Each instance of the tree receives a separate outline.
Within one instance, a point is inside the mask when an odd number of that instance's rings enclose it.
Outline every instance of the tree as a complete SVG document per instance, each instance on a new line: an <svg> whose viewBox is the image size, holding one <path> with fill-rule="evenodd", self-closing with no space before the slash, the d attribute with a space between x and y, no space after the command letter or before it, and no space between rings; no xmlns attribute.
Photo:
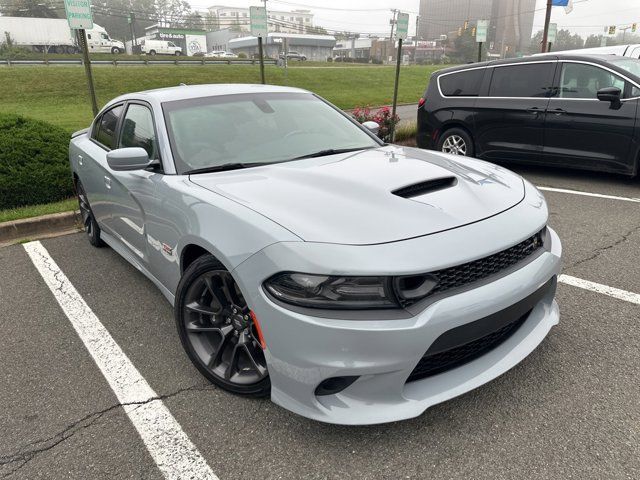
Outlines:
<svg viewBox="0 0 640 480"><path fill-rule="evenodd" d="M51 0L15 0L5 4L0 4L0 12L3 16L24 17L49 18L60 18L64 17L64 7L55 3Z"/></svg>
<svg viewBox="0 0 640 480"><path fill-rule="evenodd" d="M472 62L476 60L478 47L471 28L467 28L466 30L462 29L461 35L455 38L454 43L455 51L454 58L462 63Z"/></svg>
<svg viewBox="0 0 640 480"><path fill-rule="evenodd" d="M185 28L202 30L206 29L205 19L199 12L195 11L186 15L184 22L184 26Z"/></svg>
<svg viewBox="0 0 640 480"><path fill-rule="evenodd" d="M556 40L552 45L552 50L557 51L579 49L583 48L585 45L584 39L580 35L576 34L572 35L570 31L565 29L562 29L557 32ZM543 31L539 30L531 40L530 51L532 53L538 53L541 51L541 47L543 35Z"/></svg>
<svg viewBox="0 0 640 480"><path fill-rule="evenodd" d="M173 27L184 25L185 19L191 11L190 4L184 0L155 0L154 5L156 18L158 19L158 23L162 26Z"/></svg>
<svg viewBox="0 0 640 480"><path fill-rule="evenodd" d="M603 35L598 35L590 34L585 41L584 47L589 48L600 47L601 45Z"/></svg>
<svg viewBox="0 0 640 480"><path fill-rule="evenodd" d="M205 16L205 25L207 30L212 31L216 31L220 29L220 22L217 14L213 12L209 11L208 11Z"/></svg>
<svg viewBox="0 0 640 480"><path fill-rule="evenodd" d="M122 39L130 39L131 35L131 27L128 22L129 15L133 12L134 16L133 25L136 37L144 36L144 29L156 23L157 19L154 7L154 0L98 0L93 5L93 14L95 23L105 28L113 38Z"/></svg>
<svg viewBox="0 0 640 480"><path fill-rule="evenodd" d="M306 27L306 33L310 34L323 35L329 35L328 31L324 28L319 26L309 26L311 27Z"/></svg>

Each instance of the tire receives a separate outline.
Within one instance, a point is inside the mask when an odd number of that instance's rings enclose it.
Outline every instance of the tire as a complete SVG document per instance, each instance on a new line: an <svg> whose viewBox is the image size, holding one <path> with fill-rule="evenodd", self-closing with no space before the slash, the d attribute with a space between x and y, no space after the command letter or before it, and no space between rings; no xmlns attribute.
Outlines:
<svg viewBox="0 0 640 480"><path fill-rule="evenodd" d="M120 54L121 52L121 50L117 47L112 47L111 52L113 54Z"/></svg>
<svg viewBox="0 0 640 480"><path fill-rule="evenodd" d="M97 248L101 248L105 246L105 244L101 239L101 230L93 214L85 191L81 182L78 180L76 185L76 189L78 196L79 208L84 229L88 237L90 244Z"/></svg>
<svg viewBox="0 0 640 480"><path fill-rule="evenodd" d="M181 56L181 52L177 51L175 51L174 54L176 56Z"/></svg>
<svg viewBox="0 0 640 480"><path fill-rule="evenodd" d="M156 55L156 51L154 50L150 50L148 53L149 55L154 56Z"/></svg>
<svg viewBox="0 0 640 480"><path fill-rule="evenodd" d="M59 54L64 54L65 52L65 47L59 45L54 47L54 53Z"/></svg>
<svg viewBox="0 0 640 480"><path fill-rule="evenodd" d="M271 385L263 350L260 345L258 330L253 322L253 316L232 276L217 259L210 255L203 255L192 263L185 271L179 283L174 308L174 314L179 337L187 356L204 377L223 389L239 395L255 397L264 397L270 395Z"/></svg>
<svg viewBox="0 0 640 480"><path fill-rule="evenodd" d="M457 155L468 156L472 157L474 154L474 149L473 140L466 130L455 127L447 130L443 132L437 143L437 150L446 153Z"/></svg>

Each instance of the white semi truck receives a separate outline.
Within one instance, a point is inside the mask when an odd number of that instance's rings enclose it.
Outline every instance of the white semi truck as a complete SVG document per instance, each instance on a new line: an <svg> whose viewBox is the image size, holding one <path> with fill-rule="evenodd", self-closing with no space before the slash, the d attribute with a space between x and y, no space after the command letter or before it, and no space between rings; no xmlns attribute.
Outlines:
<svg viewBox="0 0 640 480"><path fill-rule="evenodd" d="M0 16L0 43L6 42L7 34L14 45L30 49L37 52L56 53L76 53L80 51L74 34L70 29L66 19L35 18L27 17L8 17ZM92 30L86 30L89 52L112 53L123 53L125 49L123 42L111 39L104 28L94 23Z"/></svg>

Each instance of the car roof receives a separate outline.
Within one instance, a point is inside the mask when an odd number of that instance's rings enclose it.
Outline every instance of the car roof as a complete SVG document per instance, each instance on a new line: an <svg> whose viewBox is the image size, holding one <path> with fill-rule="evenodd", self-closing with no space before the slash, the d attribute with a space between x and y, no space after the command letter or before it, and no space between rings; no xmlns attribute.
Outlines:
<svg viewBox="0 0 640 480"><path fill-rule="evenodd" d="M451 67L437 71L438 74L448 73L458 71L474 68L497 66L518 63L541 62L547 60L576 60L589 61L594 63L610 65L612 59L618 58L614 55L610 54L581 54L573 53L551 52L553 53L537 54L531 56L472 63Z"/></svg>
<svg viewBox="0 0 640 480"><path fill-rule="evenodd" d="M138 99L145 100L154 100L161 103L171 101L205 97L255 93L253 94L268 93L311 93L305 90L291 87L286 87L270 85L252 84L204 84L202 85L183 85L150 90L132 93L120 96L112 100L109 104L125 100Z"/></svg>

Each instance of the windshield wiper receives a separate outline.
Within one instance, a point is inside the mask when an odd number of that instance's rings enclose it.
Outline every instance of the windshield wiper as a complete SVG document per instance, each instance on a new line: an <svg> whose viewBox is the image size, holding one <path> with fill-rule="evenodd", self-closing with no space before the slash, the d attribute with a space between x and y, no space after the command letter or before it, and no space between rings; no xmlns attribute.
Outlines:
<svg viewBox="0 0 640 480"><path fill-rule="evenodd" d="M296 157L291 160L297 160L301 159L321 157L331 155L351 152L355 151L376 148L372 146L370 147L356 147L352 148L332 149L327 149L308 154Z"/></svg>
<svg viewBox="0 0 640 480"><path fill-rule="evenodd" d="M208 173L234 170L247 168L260 165L265 165L261 162L256 162L254 163L229 163L207 167L196 169L190 170L183 173L186 175L198 174L203 173Z"/></svg>

